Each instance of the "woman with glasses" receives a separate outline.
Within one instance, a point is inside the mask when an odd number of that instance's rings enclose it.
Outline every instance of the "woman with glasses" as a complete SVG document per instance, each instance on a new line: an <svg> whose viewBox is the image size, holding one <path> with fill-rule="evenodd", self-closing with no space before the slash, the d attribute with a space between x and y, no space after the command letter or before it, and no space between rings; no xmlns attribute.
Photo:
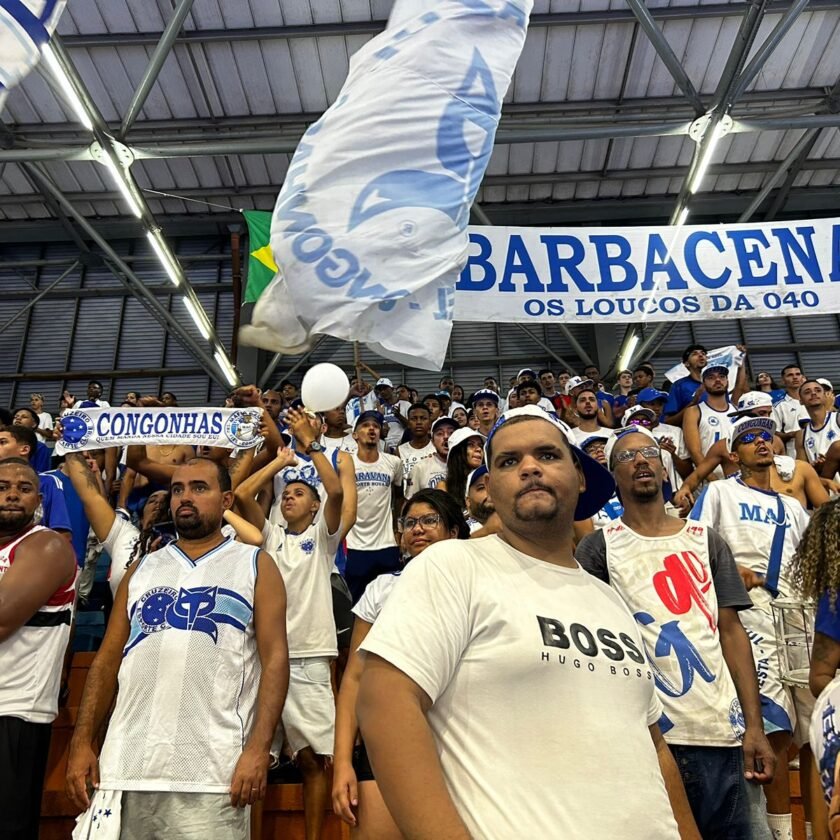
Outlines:
<svg viewBox="0 0 840 840"><path fill-rule="evenodd" d="M373 776L363 743L354 750L358 728L355 710L363 662L358 650L380 613L390 593L399 580L400 572L381 575L369 584L362 597L353 608L355 618L348 664L343 676L337 700L332 800L334 813L351 827L351 836L355 838L375 838L379 840L399 840L402 836L386 807ZM408 562L434 543L449 539L469 539L469 529L460 506L446 493L437 489L425 489L419 491L404 504L398 524L404 563Z"/></svg>

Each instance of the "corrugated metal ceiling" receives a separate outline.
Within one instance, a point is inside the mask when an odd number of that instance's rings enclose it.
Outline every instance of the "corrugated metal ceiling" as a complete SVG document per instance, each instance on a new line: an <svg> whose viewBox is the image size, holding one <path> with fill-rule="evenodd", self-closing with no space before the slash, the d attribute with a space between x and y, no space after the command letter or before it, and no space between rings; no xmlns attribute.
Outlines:
<svg viewBox="0 0 840 840"><path fill-rule="evenodd" d="M182 41L175 44L129 136L129 142L161 137L248 136L299 116L300 126L334 100L346 75L349 58L371 34L269 37L245 40L238 36L268 27L306 27L385 20L391 4L384 0L198 0L186 20L185 33L230 32L228 39ZM571 25L533 25L507 98L508 120L544 122L576 113L581 123L634 113L655 119L692 118L691 108L648 39L628 16L624 0L537 0L534 15L613 11L614 21ZM613 199L627 200L630 217L635 198L677 195L695 145L686 135L529 143L496 147L479 201L494 208L493 221L504 221L504 203ZM95 45L73 46L73 36L113 37L161 32L173 11L171 0L131 0L121 3L73 0L58 26L77 69L106 120L118 125L153 53L153 44ZM132 170L141 186L218 203L222 208L149 195L149 207L156 216L222 214L225 208L270 208L288 165L288 153L214 156L137 161ZM840 5L828 10L802 12L748 89L734 113L756 115L769 110L807 114L840 76L840 50L834 48L840 35ZM660 28L700 94L711 98L740 25L744 2L708 4L699 0L649 0L648 7L732 8L737 14L661 20ZM757 190L802 135L802 129L728 135L720 144L703 192L728 193ZM10 95L3 119L27 138L72 140L80 136L66 109L37 72ZM48 170L87 216L120 217L125 210L100 166L86 160L47 163ZM51 215L18 165L7 163L0 174L0 220L42 219ZM840 185L840 138L837 128L823 129L794 187ZM781 18L777 10L765 16L753 47L753 54ZM539 104L549 103L551 113L539 114Z"/></svg>

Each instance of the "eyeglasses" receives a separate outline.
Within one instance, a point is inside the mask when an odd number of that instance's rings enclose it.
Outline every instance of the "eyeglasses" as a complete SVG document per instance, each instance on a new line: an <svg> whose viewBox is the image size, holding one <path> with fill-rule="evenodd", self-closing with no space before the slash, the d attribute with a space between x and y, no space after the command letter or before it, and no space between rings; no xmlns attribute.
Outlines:
<svg viewBox="0 0 840 840"><path fill-rule="evenodd" d="M738 438L736 442L748 444L754 443L758 439L770 443L773 439L773 435L765 430L760 432L749 432L745 433Z"/></svg>
<svg viewBox="0 0 840 840"><path fill-rule="evenodd" d="M653 421L651 418L645 417L634 417L629 420L628 425L637 425L648 426L652 425Z"/></svg>
<svg viewBox="0 0 840 840"><path fill-rule="evenodd" d="M661 459L660 449L656 446L645 446L637 449L628 449L615 453L615 459L617 462L624 463L630 462L634 460L637 454L641 454L645 459Z"/></svg>
<svg viewBox="0 0 840 840"><path fill-rule="evenodd" d="M442 520L440 514L428 514L420 517L403 517L398 520L398 526L400 531L405 532L413 530L419 523L424 530L434 528L438 526Z"/></svg>

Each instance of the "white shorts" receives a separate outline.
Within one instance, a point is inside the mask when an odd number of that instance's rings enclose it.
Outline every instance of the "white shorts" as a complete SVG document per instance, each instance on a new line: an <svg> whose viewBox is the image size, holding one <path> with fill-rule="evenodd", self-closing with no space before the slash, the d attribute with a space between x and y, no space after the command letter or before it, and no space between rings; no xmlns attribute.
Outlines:
<svg viewBox="0 0 840 840"><path fill-rule="evenodd" d="M285 739L293 758L305 747L310 747L316 755L332 756L334 752L335 718L335 701L331 681L330 660L326 657L296 658L290 660L290 679L288 692L282 714L282 727L285 732Z"/></svg>
<svg viewBox="0 0 840 840"><path fill-rule="evenodd" d="M791 689L781 681L772 609L769 602L756 604L750 609L741 611L739 617L750 640L757 673L764 727L767 734L780 731L792 733L795 727L796 716ZM807 720L805 726L807 732Z"/></svg>

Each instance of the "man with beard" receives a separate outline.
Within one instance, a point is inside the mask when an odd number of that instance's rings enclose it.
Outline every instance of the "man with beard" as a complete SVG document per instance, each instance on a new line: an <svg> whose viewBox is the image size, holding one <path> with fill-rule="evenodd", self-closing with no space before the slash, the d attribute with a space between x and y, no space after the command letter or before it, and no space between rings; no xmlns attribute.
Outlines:
<svg viewBox="0 0 840 840"><path fill-rule="evenodd" d="M796 457L795 438L800 429L800 422L808 419L808 414L801 401L800 388L805 382L806 378L798 364L792 364L784 367L780 372L783 394L780 399L774 401L773 415L777 425L779 435L785 444L788 456Z"/></svg>
<svg viewBox="0 0 840 840"><path fill-rule="evenodd" d="M483 436L487 437L498 419L499 413L499 395L494 389L484 388L475 392L472 398L472 402L473 410L478 421L478 425L477 429Z"/></svg>
<svg viewBox="0 0 840 840"><path fill-rule="evenodd" d="M648 429L637 427L618 431L606 445L605 455L612 470L624 509L621 516L580 543L575 554L581 565L620 594L638 623L655 677L655 685L666 712L659 724L682 775L694 816L703 837L751 838L748 781L759 784L772 780L775 758L763 730L758 689L750 643L737 614L752 605L727 544L710 528L667 515L663 493L665 474L658 442ZM688 582L694 582L693 596L683 597Z"/></svg>
<svg viewBox="0 0 840 840"><path fill-rule="evenodd" d="M741 614L741 620L750 639L758 675L765 729L777 759L777 766L784 770L793 732L800 747L807 743L809 719L813 701L806 689L793 693L781 681L772 603L777 596L794 597L795 591L790 580L790 566L795 551L808 522L808 516L798 501L773 491L770 472L774 464L773 439L776 427L772 417L744 417L734 423L730 435L730 457L740 468L740 477L709 484L697 501L689 517L715 529L729 544L754 606ZM766 788L768 821L775 840L790 840L792 836L789 780L788 773L780 771ZM812 761L809 751L804 750L801 758L802 790L807 792Z"/></svg>
<svg viewBox="0 0 840 840"><path fill-rule="evenodd" d="M796 457L814 465L818 470L822 468L828 448L836 441L840 439L840 414L827 409L825 403L825 389L818 380L806 380L800 387L800 398L809 418L795 436Z"/></svg>
<svg viewBox="0 0 840 840"><path fill-rule="evenodd" d="M614 483L606 470L574 446L565 424L533 405L505 412L486 443L490 495L501 523L499 534L476 539L435 543L409 565L361 648L367 657L357 707L361 732L386 805L405 837L463 839L471 837L620 837L624 840L698 838L675 763L656 726L662 712L643 653L638 629L616 592L582 570L573 556L573 522L593 515L613 493ZM605 796L603 775L605 767L632 768L632 773L614 773ZM515 772L500 772L515 755Z"/></svg>
<svg viewBox="0 0 840 840"><path fill-rule="evenodd" d="M271 419L279 428L280 424L280 415L284 405L282 394L278 391L271 389L262 392L260 396L260 401L266 412Z"/></svg>
<svg viewBox="0 0 840 840"><path fill-rule="evenodd" d="M701 402L687 406L683 413L682 426L685 445L695 466L701 462L715 443L726 438L732 425L729 416L735 409L728 397L728 366L713 364L703 368L701 376L705 399ZM715 478L723 478L723 471L718 469L714 474Z"/></svg>
<svg viewBox="0 0 840 840"><path fill-rule="evenodd" d="M578 427L571 429L575 444L579 444L587 438L601 431L603 427L599 422L599 413L598 394L591 388L584 388L578 392L574 400L574 406L578 419Z"/></svg>
<svg viewBox="0 0 840 840"><path fill-rule="evenodd" d="M470 473L467 479L467 495L466 499L467 517L467 523L472 533L484 527L495 511L493 503L488 493L487 465L482 465Z"/></svg>
<svg viewBox="0 0 840 840"><path fill-rule="evenodd" d="M179 837L187 825L194 836L249 838L249 806L265 796L270 747L288 687L289 669L285 627L285 588L278 568L267 553L222 536L223 514L233 503L229 473L216 462L196 457L174 471L171 486L171 509L179 539L143 557L129 569L118 589L105 637L88 674L71 743L67 769L67 794L79 810L87 809L82 824L93 827L106 816L121 821L120 840L148 838L153 824L156 836ZM93 750L120 684L119 691L99 760ZM91 801L88 784L96 789Z"/></svg>
<svg viewBox="0 0 840 840"><path fill-rule="evenodd" d="M0 674L0 835L6 840L30 840L37 837L43 781L48 757L52 721L56 718L62 663L70 632L76 565L73 549L63 537L33 521L41 499L38 476L24 458L10 458L0 462Z"/></svg>

